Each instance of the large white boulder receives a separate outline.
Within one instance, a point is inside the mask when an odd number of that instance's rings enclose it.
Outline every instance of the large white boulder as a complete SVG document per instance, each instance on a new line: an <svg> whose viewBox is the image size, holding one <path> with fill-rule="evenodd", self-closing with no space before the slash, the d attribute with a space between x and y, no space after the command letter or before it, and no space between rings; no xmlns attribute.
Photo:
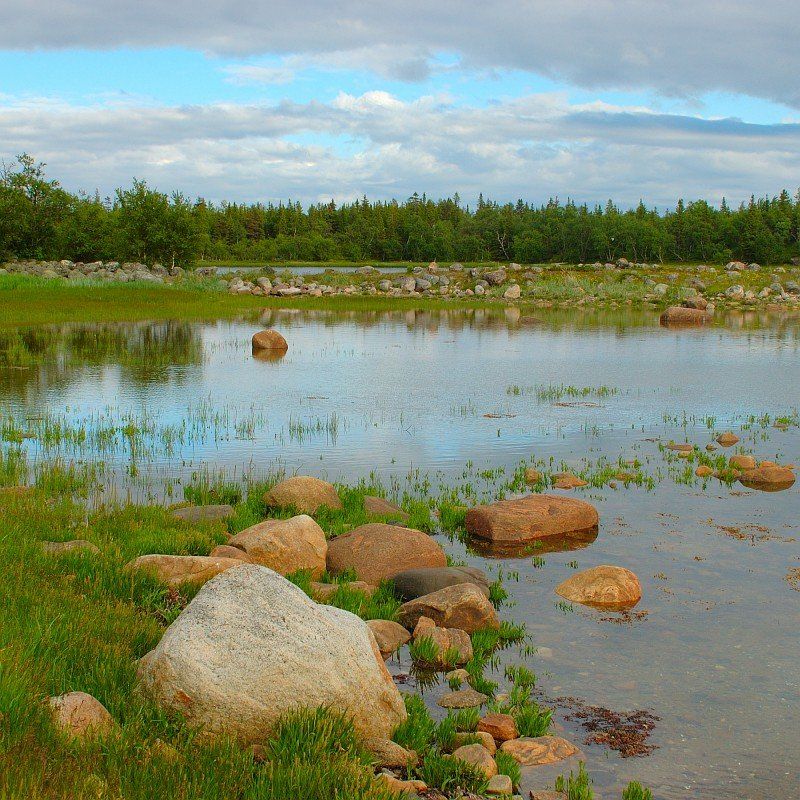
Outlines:
<svg viewBox="0 0 800 800"><path fill-rule="evenodd" d="M210 736L229 735L246 744L262 742L274 728L280 717L293 708L327 706L351 716L357 731L365 737L390 737L395 727L407 717L402 699L385 667L371 631L363 621L349 612L315 603L302 590L268 568L254 564L244 564L209 581L164 634L159 644L140 661L139 676L142 689L165 709L179 713Z"/></svg>

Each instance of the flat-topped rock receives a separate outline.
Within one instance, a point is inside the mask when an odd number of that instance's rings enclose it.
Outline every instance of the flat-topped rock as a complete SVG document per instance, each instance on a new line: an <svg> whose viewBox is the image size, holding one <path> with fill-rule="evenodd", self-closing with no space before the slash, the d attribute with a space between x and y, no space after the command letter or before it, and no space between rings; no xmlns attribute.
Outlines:
<svg viewBox="0 0 800 800"><path fill-rule="evenodd" d="M447 562L444 550L431 537L421 531L382 523L371 523L356 528L329 541L327 563L328 569L333 575L352 569L359 580L375 585L408 569L424 567L445 567Z"/></svg>
<svg viewBox="0 0 800 800"><path fill-rule="evenodd" d="M397 594L403 601L411 600L436 591L443 588L464 583L470 583L476 586L488 597L489 593L489 581L485 573L477 567L446 567L420 568L403 571L394 576L391 580Z"/></svg>
<svg viewBox="0 0 800 800"><path fill-rule="evenodd" d="M555 590L557 594L571 601L598 608L620 610L633 607L641 598L641 587L637 576L628 569L609 565L600 565L578 573L559 584Z"/></svg>
<svg viewBox="0 0 800 800"><path fill-rule="evenodd" d="M188 506L174 509L171 514L176 518L193 524L228 519L234 516L235 512L234 508L230 505L224 504L216 505Z"/></svg>
<svg viewBox="0 0 800 800"><path fill-rule="evenodd" d="M266 566L282 575L288 575L299 570L309 570L313 577L318 577L325 571L328 546L324 531L308 514L302 514L286 519L272 519L263 521L240 532L230 539L229 545L243 550L252 562Z"/></svg>
<svg viewBox="0 0 800 800"><path fill-rule="evenodd" d="M475 585L468 583L453 585L407 602L400 607L396 615L400 623L410 630L414 628L421 617L428 617L439 627L460 629L470 634L484 628L499 628L499 621L495 608L484 593Z"/></svg>
<svg viewBox="0 0 800 800"><path fill-rule="evenodd" d="M474 507L466 513L466 529L472 536L495 543L524 543L552 536L562 536L572 533L594 529L599 523L598 511L590 504L582 500L558 495L536 494L517 499L501 501L488 505Z"/></svg>
<svg viewBox="0 0 800 800"><path fill-rule="evenodd" d="M267 506L282 509L293 509L301 513L313 514L322 506L335 510L342 509L342 503L334 486L326 481L310 476L293 476L277 483L264 496L264 501Z"/></svg>
<svg viewBox="0 0 800 800"><path fill-rule="evenodd" d="M242 566L243 562L238 559L212 557L208 556L150 554L138 557L126 566L127 570L146 572L153 575L156 579L170 586L177 586L183 584L201 585L222 572L232 568Z"/></svg>
<svg viewBox="0 0 800 800"><path fill-rule="evenodd" d="M542 736L540 737L524 737L504 742L501 746L501 751L509 753L523 766L540 766L558 762L578 753L578 749L567 740L557 736Z"/></svg>

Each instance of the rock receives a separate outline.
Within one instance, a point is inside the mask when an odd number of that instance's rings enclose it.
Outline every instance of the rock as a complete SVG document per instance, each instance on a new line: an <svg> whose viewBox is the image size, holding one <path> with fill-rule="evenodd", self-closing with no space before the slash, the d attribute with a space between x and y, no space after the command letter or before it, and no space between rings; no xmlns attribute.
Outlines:
<svg viewBox="0 0 800 800"><path fill-rule="evenodd" d="M714 470L709 466L705 465L701 465L696 468L695 473L696 477L708 477L713 475Z"/></svg>
<svg viewBox="0 0 800 800"><path fill-rule="evenodd" d="M517 284L513 284L507 289L506 289L503 295L504 299L511 300L515 300L520 298L521 294L521 287Z"/></svg>
<svg viewBox="0 0 800 800"><path fill-rule="evenodd" d="M225 504L215 505L190 506L174 509L172 513L174 517L193 524L210 521L223 520L233 517L235 513L233 506Z"/></svg>
<svg viewBox="0 0 800 800"><path fill-rule="evenodd" d="M422 637L430 638L437 650L437 655L433 662L423 665L428 667L440 669L449 669L456 665L462 665L468 662L473 656L473 650L470 637L465 631L458 629L437 627L430 619L422 617L415 627L412 637L415 641Z"/></svg>
<svg viewBox="0 0 800 800"><path fill-rule="evenodd" d="M541 473L537 470L533 468L525 468L524 479L527 484L532 485L538 483L541 479Z"/></svg>
<svg viewBox="0 0 800 800"><path fill-rule="evenodd" d="M176 586L186 583L196 585L201 585L222 572L232 568L242 566L243 562L239 559L219 558L207 556L150 554L138 557L126 566L126 570L149 572L158 580L170 586Z"/></svg>
<svg viewBox="0 0 800 800"><path fill-rule="evenodd" d="M571 473L559 473L554 476L555 480L554 487L559 489L566 490L583 487L589 485L586 481Z"/></svg>
<svg viewBox="0 0 800 800"><path fill-rule="evenodd" d="M463 668L459 668L446 673L445 678L448 682L457 681L461 684L468 683L471 677L469 672Z"/></svg>
<svg viewBox="0 0 800 800"><path fill-rule="evenodd" d="M246 552L236 547L229 545L218 545L209 553L209 557L216 558L237 559L251 564L251 559Z"/></svg>
<svg viewBox="0 0 800 800"><path fill-rule="evenodd" d="M632 608L641 598L641 586L635 574L629 570L617 566L601 565L579 572L557 586L555 590L557 594L571 601L598 608L617 610Z"/></svg>
<svg viewBox="0 0 800 800"><path fill-rule="evenodd" d="M303 591L276 573L260 565L244 564L217 577L203 588L166 631L156 648L140 661L139 678L142 691L168 712L180 712L190 726L199 727L207 737L231 736L245 746L266 740L281 717L299 706L310 708L327 707L351 717L359 736L387 738L406 717L403 701L384 665L366 623L348 612L313 602Z"/></svg>
<svg viewBox="0 0 800 800"><path fill-rule="evenodd" d="M288 344L284 337L278 332L274 330L263 330L252 335L252 347L253 351L264 350L273 350L284 351L288 350ZM299 294L299 289L295 291ZM289 290L280 290L283 291L291 291Z"/></svg>
<svg viewBox="0 0 800 800"><path fill-rule="evenodd" d="M440 707L448 709L456 709L478 707L482 705L488 701L488 696L469 688L449 692L443 696L436 702Z"/></svg>
<svg viewBox="0 0 800 800"><path fill-rule="evenodd" d="M498 713L490 713L482 718L478 725L478 730L487 732L497 741L501 742L519 738L516 722L511 714Z"/></svg>
<svg viewBox="0 0 800 800"><path fill-rule="evenodd" d="M506 271L502 268L494 271L487 272L482 275L482 279L487 282L491 286L496 286L505 282L507 275Z"/></svg>
<svg viewBox="0 0 800 800"><path fill-rule="evenodd" d="M710 322L713 318L713 314L707 309L690 308L675 306L670 306L661 315L659 319L661 325L667 327L671 326L692 325L704 325Z"/></svg>
<svg viewBox="0 0 800 800"><path fill-rule="evenodd" d="M703 296L696 296L686 299L683 303L684 308L697 309L704 311L708 308L708 302Z"/></svg>
<svg viewBox="0 0 800 800"><path fill-rule="evenodd" d="M446 556L441 547L429 536L417 530L380 523L369 523L331 540L328 544L328 570L334 575L350 569L354 570L359 580L375 585L405 570L420 567L446 567Z"/></svg>
<svg viewBox="0 0 800 800"><path fill-rule="evenodd" d="M677 452L690 453L694 450L694 445L687 443L676 443L671 441L665 445L666 449Z"/></svg>
<svg viewBox="0 0 800 800"><path fill-rule="evenodd" d="M366 512L371 515L378 516L397 522L406 522L409 518L409 514L398 506L381 497L364 495L364 507Z"/></svg>
<svg viewBox="0 0 800 800"><path fill-rule="evenodd" d="M732 285L726 289L724 293L727 298L734 300L739 300L743 299L745 295L745 291L743 286L739 285Z"/></svg>
<svg viewBox="0 0 800 800"><path fill-rule="evenodd" d="M406 570L395 575L391 580L397 595L404 601L412 600L439 590L446 587L466 583L470 583L476 586L488 597L489 593L489 582L485 573L480 569L473 567L435 567Z"/></svg>
<svg viewBox="0 0 800 800"><path fill-rule="evenodd" d="M530 800L570 800L565 792L544 789L546 790L532 790L529 796Z"/></svg>
<svg viewBox="0 0 800 800"><path fill-rule="evenodd" d="M750 470L756 468L756 461L752 456L737 454L730 457L729 461L730 467L740 470Z"/></svg>
<svg viewBox="0 0 800 800"><path fill-rule="evenodd" d="M360 581L353 581L341 583L323 583L312 581L310 585L312 597L318 602L327 602L336 592L341 587L345 587L347 590L360 592L370 597L374 592L376 587L370 585Z"/></svg>
<svg viewBox="0 0 800 800"><path fill-rule="evenodd" d="M505 543L524 543L551 536L562 536L571 533L595 529L599 521L597 510L586 501L555 495L545 495L534 494L519 499L502 501L470 509L466 516L466 529L472 535L492 542Z"/></svg>
<svg viewBox="0 0 800 800"><path fill-rule="evenodd" d="M787 467L773 466L745 470L739 477L740 482L747 487L764 491L781 491L789 488L795 483L795 474Z"/></svg>
<svg viewBox="0 0 800 800"><path fill-rule="evenodd" d="M390 774L382 772L377 776L379 780L383 781L387 790L396 795L403 795L408 798L416 797L418 792L423 792L427 790L427 786L422 780L402 780Z"/></svg>
<svg viewBox="0 0 800 800"><path fill-rule="evenodd" d="M268 507L273 507L283 509L292 509L305 514L313 514L322 506L335 510L342 509L342 504L335 487L331 484L318 478L307 476L293 476L277 483L264 495L264 501Z"/></svg>
<svg viewBox="0 0 800 800"><path fill-rule="evenodd" d="M502 774L496 774L490 778L489 782L486 789L486 794L492 796L507 796L513 794L513 782L509 776Z"/></svg>
<svg viewBox="0 0 800 800"><path fill-rule="evenodd" d="M70 540L63 542L42 541L41 545L43 552L47 554L56 555L73 552L81 552L95 554L99 554L101 551L96 545L86 540Z"/></svg>
<svg viewBox="0 0 800 800"><path fill-rule="evenodd" d="M366 623L372 632L382 657L386 659L404 645L411 639L411 635L403 626L396 622L389 620L371 620Z"/></svg>
<svg viewBox="0 0 800 800"><path fill-rule="evenodd" d="M488 779L497 774L497 766L494 759L490 753L480 744L475 743L461 746L453 752L452 757L467 763L481 770Z"/></svg>
<svg viewBox="0 0 800 800"><path fill-rule="evenodd" d="M390 739L379 737L371 737L364 740L364 746L373 757L375 764L382 768L404 768L415 765L417 761L416 753L404 748Z"/></svg>
<svg viewBox="0 0 800 800"><path fill-rule="evenodd" d="M324 531L308 514L302 514L285 520L275 519L266 520L242 531L232 538L229 544L246 552L252 562L266 566L282 575L288 575L299 570L309 570L313 578L319 577L325 571L328 547Z"/></svg>
<svg viewBox="0 0 800 800"><path fill-rule="evenodd" d="M119 727L103 704L91 695L83 692L71 692L58 696L49 698L49 705L55 727L61 732L73 738L82 739L99 736L103 736L114 733Z"/></svg>
<svg viewBox="0 0 800 800"><path fill-rule="evenodd" d="M405 603L399 609L397 613L398 621L408 629L413 629L420 617L425 616L433 620L438 627L457 628L470 634L484 628L499 628L499 621L494 607L483 592L471 583L464 583L453 586L449 586Z"/></svg>
<svg viewBox="0 0 800 800"><path fill-rule="evenodd" d="M578 753L578 749L568 741L558 736L544 736L540 737L523 737L515 740L504 742L501 746L501 751L509 753L523 766L537 766L555 763Z"/></svg>
<svg viewBox="0 0 800 800"><path fill-rule="evenodd" d="M729 447L734 445L739 442L739 437L732 433L733 432L728 431L721 434L716 437L716 440L719 445L725 447Z"/></svg>

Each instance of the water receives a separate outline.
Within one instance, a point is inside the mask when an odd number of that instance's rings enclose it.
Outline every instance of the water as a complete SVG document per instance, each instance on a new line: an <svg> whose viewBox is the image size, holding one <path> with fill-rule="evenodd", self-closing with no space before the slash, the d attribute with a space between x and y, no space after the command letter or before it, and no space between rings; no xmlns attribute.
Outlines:
<svg viewBox="0 0 800 800"><path fill-rule="evenodd" d="M351 483L373 472L388 486L417 487L427 474L432 487L472 484L476 496L491 497L521 461L534 457L580 469L590 462L638 459L655 485L587 488L576 493L598 505L601 519L599 537L580 550L525 557L483 558L455 543L446 547L494 573L502 567L514 606L503 613L526 622L540 653L527 658L547 699L568 696L619 711L649 709L660 718L650 742L658 747L650 756L624 759L604 746L582 744L586 733L558 707L555 718L567 737L580 745L599 797L616 798L631 778L651 786L656 798L768 798L797 796L800 596L784 578L800 564L797 485L784 493L762 493L717 483L681 483L682 461L667 462L655 439L689 440L703 446L719 431L733 428L756 456L786 463L800 460L800 433L772 427L774 417L791 414L800 390L798 319L768 315L730 316L723 328L665 331L646 312L558 314L528 318L509 311L370 313L270 311L261 319L192 324L183 322L64 327L43 333L55 357L27 369L0 369L1 406L17 419L46 415L99 431L123 417L147 428L160 443L149 453L106 443L107 482L119 496L143 500L180 499L182 486L206 466L240 476L277 467ZM552 589L575 571L607 562L636 571L643 585L642 616L621 625L590 609L562 610ZM249 336L260 325L280 328L291 347L278 361L254 360ZM41 441L26 438L21 445L32 457L91 457L87 444L44 450ZM541 787L574 762L525 772L525 788ZM606 389L575 398L560 386Z"/></svg>

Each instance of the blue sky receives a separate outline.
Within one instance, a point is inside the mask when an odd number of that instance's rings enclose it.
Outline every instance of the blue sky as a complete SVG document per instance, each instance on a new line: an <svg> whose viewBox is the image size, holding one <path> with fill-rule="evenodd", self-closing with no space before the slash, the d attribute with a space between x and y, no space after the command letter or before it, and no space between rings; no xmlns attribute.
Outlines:
<svg viewBox="0 0 800 800"><path fill-rule="evenodd" d="M794 47L800 14L794 5L778 0L760 4L672 1L670 17L654 20L651 3L635 0L593 7L567 0L557 7L534 0L496 3L492 12L444 0L438 13L423 3L408 2L405 14L387 2L266 3L232 20L226 2L156 4L57 0L48 3L7 0L0 12L0 155L6 162L23 149L44 161L68 188L109 193L136 175L165 190L177 189L216 200L339 199L404 197L417 190L437 197L457 192L470 201L480 192L504 201L523 197L539 203L554 195L599 203L611 196L622 204L672 205L679 197L739 200L800 186L800 96L794 80L799 60Z"/></svg>

